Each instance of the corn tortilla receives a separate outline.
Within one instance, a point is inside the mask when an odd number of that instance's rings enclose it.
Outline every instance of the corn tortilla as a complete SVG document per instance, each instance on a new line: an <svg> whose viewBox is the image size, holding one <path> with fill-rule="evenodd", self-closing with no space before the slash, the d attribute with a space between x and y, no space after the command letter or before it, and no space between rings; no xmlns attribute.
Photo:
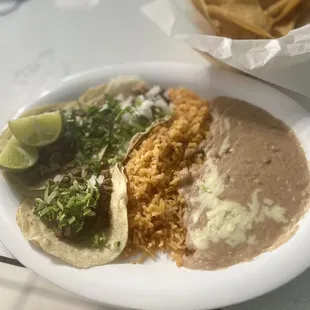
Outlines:
<svg viewBox="0 0 310 310"><path fill-rule="evenodd" d="M110 225L107 234L107 242L103 248L97 249L83 247L63 241L55 236L54 230L46 226L42 220L38 216L33 213L34 202L34 198L26 198L22 203L17 212L17 222L25 238L35 245L40 247L46 252L55 257L59 258L65 262L78 268L88 268L106 264L117 258L123 250L127 242L128 234L127 207L127 196L126 179L123 173L123 169L116 166L111 169L113 189L110 206Z"/></svg>

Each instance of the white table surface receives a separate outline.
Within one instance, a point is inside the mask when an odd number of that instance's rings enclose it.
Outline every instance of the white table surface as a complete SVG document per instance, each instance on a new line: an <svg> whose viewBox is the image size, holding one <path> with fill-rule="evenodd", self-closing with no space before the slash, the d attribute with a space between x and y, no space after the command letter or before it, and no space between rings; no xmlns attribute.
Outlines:
<svg viewBox="0 0 310 310"><path fill-rule="evenodd" d="M4 126L19 106L28 103L46 88L50 88L57 84L63 77L92 68L121 63L143 61L173 61L197 63L206 62L186 46L167 37L158 28L139 12L139 8L150 0L73 0L71 1L100 3L93 8L86 10L65 10L54 7L56 2L67 2L71 0L28 0L16 11L6 16L0 17L0 92L1 96L0 107L1 118L0 127ZM306 310L310 309L310 269L297 279L277 291L247 303L227 308L231 310ZM284 91L291 97L310 110L310 99L290 92ZM9 310L18 310L23 309L14 307L5 299L0 300L0 309ZM1 231L6 228L1 225L0 217L0 255L10 257L10 254L1 243ZM83 301L83 309L104 309L89 303ZM24 281L28 276L15 276L18 271L10 272L16 281ZM2 274L1 269L0 267L0 292L6 292L1 283ZM42 304L37 302L38 308L31 306L32 310L41 309ZM58 304L57 309L72 309ZM45 299L47 309L53 308ZM310 83L306 80L299 83Z"/></svg>

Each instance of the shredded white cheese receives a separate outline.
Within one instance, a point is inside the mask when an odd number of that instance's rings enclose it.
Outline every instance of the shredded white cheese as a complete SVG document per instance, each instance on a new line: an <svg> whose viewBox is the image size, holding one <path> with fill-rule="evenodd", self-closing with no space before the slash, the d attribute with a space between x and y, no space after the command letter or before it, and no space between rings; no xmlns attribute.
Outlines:
<svg viewBox="0 0 310 310"><path fill-rule="evenodd" d="M262 221L269 218L279 223L286 223L285 213L285 209L279 205L266 205L266 202L273 202L265 198L261 204L258 195L262 190L256 189L251 196L246 207L237 202L232 200L220 199L219 196L224 192L225 186L223 179L220 175L216 166L210 158L205 164L205 172L202 180L196 181L193 186L199 187L198 195L191 198L191 203L200 207L191 214L191 224L188 230L189 236L191 241L197 249L206 250L209 246L210 242L216 243L222 240L231 247L244 243L255 244L255 236L251 236L247 237L247 232L250 231L254 223ZM205 226L197 228L195 226L203 215L207 218ZM207 191L203 190L205 188L211 189Z"/></svg>

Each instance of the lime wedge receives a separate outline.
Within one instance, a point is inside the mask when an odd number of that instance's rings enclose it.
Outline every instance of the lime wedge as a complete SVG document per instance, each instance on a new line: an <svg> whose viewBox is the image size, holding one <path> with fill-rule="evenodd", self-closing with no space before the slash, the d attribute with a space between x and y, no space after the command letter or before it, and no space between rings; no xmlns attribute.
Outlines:
<svg viewBox="0 0 310 310"><path fill-rule="evenodd" d="M26 169L34 165L39 158L38 151L35 147L27 146L23 145L14 137L12 137L4 148L0 154L0 166L7 169L18 170Z"/></svg>
<svg viewBox="0 0 310 310"><path fill-rule="evenodd" d="M45 146L52 143L56 141L60 135L62 130L63 121L62 120L62 115L60 111L56 111L54 112L31 116L9 121L9 127L14 137L22 143L29 146L40 147Z"/></svg>

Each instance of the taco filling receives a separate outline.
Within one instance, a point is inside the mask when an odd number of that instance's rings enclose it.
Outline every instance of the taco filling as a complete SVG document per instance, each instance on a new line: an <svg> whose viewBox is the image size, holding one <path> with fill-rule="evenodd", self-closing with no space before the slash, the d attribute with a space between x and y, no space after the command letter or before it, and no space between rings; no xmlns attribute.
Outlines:
<svg viewBox="0 0 310 310"><path fill-rule="evenodd" d="M110 171L106 170L97 178L86 170L77 168L74 172L61 177L60 181L49 180L46 186L44 194L42 198L35 198L34 213L44 221L46 225L54 230L56 237L65 240L82 244L86 246L97 247L104 245L106 238L105 231L109 226L109 214L111 195L113 187L112 186Z"/></svg>

